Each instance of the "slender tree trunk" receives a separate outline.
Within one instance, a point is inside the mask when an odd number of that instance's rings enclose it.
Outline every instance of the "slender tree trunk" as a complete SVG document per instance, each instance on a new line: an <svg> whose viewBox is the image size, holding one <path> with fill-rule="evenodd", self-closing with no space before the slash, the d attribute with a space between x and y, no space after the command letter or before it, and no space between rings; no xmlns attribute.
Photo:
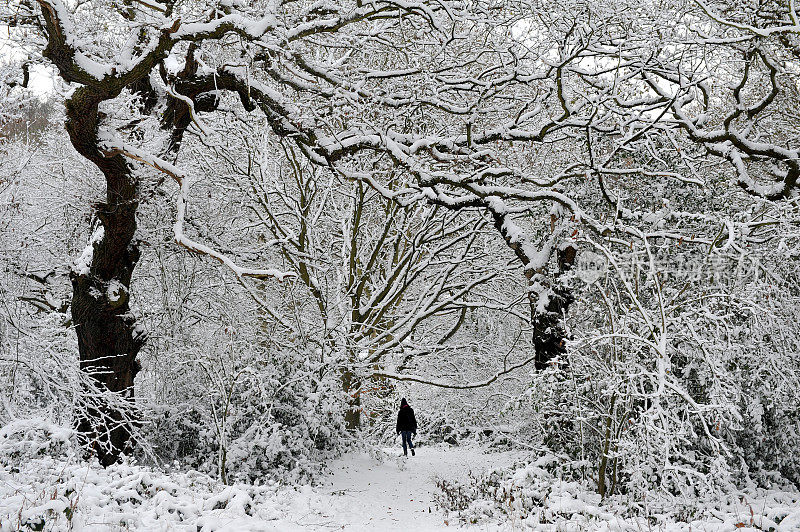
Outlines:
<svg viewBox="0 0 800 532"><path fill-rule="evenodd" d="M606 427L604 436L602 453L598 470L598 492L603 498L613 493L607 489L607 480L608 458L610 447L612 427L614 412L614 406L616 399L616 393L612 397L608 416L606 420Z"/></svg>
<svg viewBox="0 0 800 532"><path fill-rule="evenodd" d="M350 431L356 431L360 429L361 425L361 419L360 412L361 408L360 387L360 383L354 373L349 369L345 369L342 374L341 380L343 389L348 396L348 400L347 409L344 417L346 429Z"/></svg>
<svg viewBox="0 0 800 532"><path fill-rule="evenodd" d="M102 226L102 237L98 231L91 243L92 249L91 260L82 268L76 268L72 275L73 294L71 308L78 341L81 370L88 374L100 390L106 390L119 394L119 401L132 401L134 393L134 379L140 367L136 357L145 339L129 309L129 293L131 277L140 253L135 237L138 200L136 180L128 163L121 155L107 157L100 151L97 133L99 103L104 97L95 90L83 86L67 102L67 131L76 150L99 168L106 180L106 200L95 205L95 212ZM131 426L118 401L107 401L100 398L85 397L88 407L78 413L77 428L85 442L97 455L104 467L114 463L129 444Z"/></svg>

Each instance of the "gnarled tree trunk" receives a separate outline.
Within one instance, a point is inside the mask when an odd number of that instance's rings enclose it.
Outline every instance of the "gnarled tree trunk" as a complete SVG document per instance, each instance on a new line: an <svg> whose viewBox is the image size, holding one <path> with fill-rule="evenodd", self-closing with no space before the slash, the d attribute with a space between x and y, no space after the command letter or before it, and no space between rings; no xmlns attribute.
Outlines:
<svg viewBox="0 0 800 532"><path fill-rule="evenodd" d="M533 329L533 341L536 353L534 364L537 370L544 370L552 360L565 353L567 336L566 332L562 324L564 318L574 298L570 289L561 281L561 276L572 268L578 251L573 245L569 245L557 251L557 259L558 269L550 280L543 274L535 274L530 281L531 285L539 283L539 290L545 289L549 280L550 288L550 294L543 313L538 310L538 290L529 290L529 299L531 307L531 318Z"/></svg>
<svg viewBox="0 0 800 532"><path fill-rule="evenodd" d="M129 291L132 274L139 257L139 248L135 238L138 201L136 180L129 165L121 155L105 156L100 149L98 135L98 105L104 96L86 87L77 89L66 105L68 134L75 149L99 168L106 180L106 200L95 205L96 215L103 229L96 230L90 243L91 253L87 250L72 273L73 295L71 309L78 339L80 367L94 382L99 390L116 393L121 404L115 398L91 397L92 389L84 389L87 408L78 411L77 427L86 444L94 450L103 465L114 463L129 444L130 426L121 406L134 395L134 378L141 367L136 359L145 337L137 328L136 321L129 308Z"/></svg>

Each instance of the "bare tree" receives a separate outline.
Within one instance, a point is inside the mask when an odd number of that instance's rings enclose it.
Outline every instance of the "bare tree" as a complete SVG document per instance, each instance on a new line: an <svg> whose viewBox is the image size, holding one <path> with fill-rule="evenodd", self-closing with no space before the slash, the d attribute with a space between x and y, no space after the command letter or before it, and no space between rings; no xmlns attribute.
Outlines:
<svg viewBox="0 0 800 532"><path fill-rule="evenodd" d="M360 181L350 182L304 159L292 148L276 141L248 151L218 147L217 153L224 162L219 172L231 176L239 189L232 211L244 204L252 214L241 222L255 232L251 240L275 243L286 266L297 275L294 283L306 291L307 297L293 295L284 305L291 309L296 319L284 321L301 326L291 334L311 342L320 353L320 362L336 370L352 403L347 418L350 429L359 425L362 396L377 388L385 391L380 383L367 383L377 371L404 371L418 358L428 355L457 354L457 347L451 340L464 324L467 313L485 309L504 310L514 306L515 293L502 289L502 280L514 272L507 260L498 263L493 253L489 223L482 218L419 203L404 206L377 193ZM244 123L226 127L226 139L241 134L241 147L259 136Z"/></svg>

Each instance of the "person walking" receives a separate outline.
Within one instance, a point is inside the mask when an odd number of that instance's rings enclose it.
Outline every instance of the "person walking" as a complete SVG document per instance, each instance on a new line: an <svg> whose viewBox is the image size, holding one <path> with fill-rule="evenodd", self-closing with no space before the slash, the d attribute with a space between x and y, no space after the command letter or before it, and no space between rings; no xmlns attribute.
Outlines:
<svg viewBox="0 0 800 532"><path fill-rule="evenodd" d="M398 434L402 435L402 444L405 457L407 454L407 445L411 450L412 456L416 456L412 440L412 434L416 437L417 425L413 409L409 406L405 398L402 398L397 420L397 425L396 430Z"/></svg>

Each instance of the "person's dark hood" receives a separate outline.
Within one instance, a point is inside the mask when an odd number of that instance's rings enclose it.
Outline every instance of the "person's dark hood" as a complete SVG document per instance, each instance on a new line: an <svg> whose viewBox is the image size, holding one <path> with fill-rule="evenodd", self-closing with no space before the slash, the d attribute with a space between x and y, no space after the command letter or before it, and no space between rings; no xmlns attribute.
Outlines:
<svg viewBox="0 0 800 532"><path fill-rule="evenodd" d="M409 406L405 398L402 398L401 401L400 407L403 408L404 408Z"/></svg>

